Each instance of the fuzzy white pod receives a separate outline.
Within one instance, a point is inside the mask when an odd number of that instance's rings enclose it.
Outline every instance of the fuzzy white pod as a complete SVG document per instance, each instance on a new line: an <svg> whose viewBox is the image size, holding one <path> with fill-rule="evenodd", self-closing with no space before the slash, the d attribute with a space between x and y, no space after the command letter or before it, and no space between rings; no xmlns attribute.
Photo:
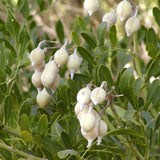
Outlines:
<svg viewBox="0 0 160 160"><path fill-rule="evenodd" d="M66 48L68 42L68 38L65 42L65 44L58 50L56 52L54 56L54 59L58 66L62 66L67 63L68 59L69 56L67 51Z"/></svg>
<svg viewBox="0 0 160 160"><path fill-rule="evenodd" d="M31 52L29 56L32 63L32 66L39 65L39 64L43 64L44 58L44 51L39 47L38 47L33 50Z"/></svg>
<svg viewBox="0 0 160 160"><path fill-rule="evenodd" d="M103 102L104 102L104 101L106 97L106 93L104 89L100 87L95 88L93 91L92 89L91 96L91 100L94 104L95 105L99 104Z"/></svg>
<svg viewBox="0 0 160 160"><path fill-rule="evenodd" d="M57 74L54 82L51 86L50 88L52 91L53 93L55 91L57 87L60 80L60 78L59 74Z"/></svg>
<svg viewBox="0 0 160 160"><path fill-rule="evenodd" d="M41 76L42 72L37 70L35 70L32 76L31 80L33 85L37 88L42 88L43 86L42 82L41 81Z"/></svg>
<svg viewBox="0 0 160 160"><path fill-rule="evenodd" d="M89 87L88 86L84 88L83 88L80 90L79 91L77 94L77 100L81 107L81 110L83 110L84 105L91 103L90 102L91 91Z"/></svg>
<svg viewBox="0 0 160 160"><path fill-rule="evenodd" d="M126 0L122 0L124 1L121 1L118 5L116 10L117 14L121 21L124 21L130 17L132 13L132 7L130 3Z"/></svg>
<svg viewBox="0 0 160 160"><path fill-rule="evenodd" d="M85 0L83 5L84 9L88 12L89 16L90 16L98 10L99 6L99 1L97 0Z"/></svg>
<svg viewBox="0 0 160 160"><path fill-rule="evenodd" d="M114 9L114 11L106 13L103 17L102 20L102 22L106 22L108 26L107 27L107 32L111 26L116 23L117 19L116 14Z"/></svg>
<svg viewBox="0 0 160 160"><path fill-rule="evenodd" d="M83 116L81 122L82 120L81 125L81 129L82 127L83 131L88 132L92 130L95 126L96 122L96 116L95 118L94 114L90 113L88 113Z"/></svg>
<svg viewBox="0 0 160 160"><path fill-rule="evenodd" d="M129 36L136 32L137 32L140 27L140 22L138 18L137 17L137 10L135 14L135 15L131 17L126 21L125 25L125 29L127 36Z"/></svg>
<svg viewBox="0 0 160 160"><path fill-rule="evenodd" d="M43 72L42 73L41 77L41 81L43 85L49 88L53 85L54 81L55 81L58 70L58 68L54 60L53 60L51 61L50 61L46 64Z"/></svg>
<svg viewBox="0 0 160 160"><path fill-rule="evenodd" d="M67 63L67 67L71 74L71 79L73 79L75 71L79 69L77 68L79 68L81 63L81 59L77 54L77 48L75 48L74 53L70 55Z"/></svg>
<svg viewBox="0 0 160 160"><path fill-rule="evenodd" d="M104 137L107 132L108 128L106 123L102 120L100 120L99 123L98 137L97 144L98 146L101 142L103 137L103 135Z"/></svg>
<svg viewBox="0 0 160 160"><path fill-rule="evenodd" d="M45 108L43 107L48 106L46 105L50 102L51 98L49 94L48 93L44 87L37 95L36 100L38 105L42 108Z"/></svg>

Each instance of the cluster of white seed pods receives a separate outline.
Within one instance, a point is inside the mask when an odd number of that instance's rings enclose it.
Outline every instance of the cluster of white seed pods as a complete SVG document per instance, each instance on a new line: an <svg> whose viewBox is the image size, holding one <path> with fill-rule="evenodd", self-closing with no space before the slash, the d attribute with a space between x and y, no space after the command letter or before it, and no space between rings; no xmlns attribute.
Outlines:
<svg viewBox="0 0 160 160"><path fill-rule="evenodd" d="M37 48L31 51L29 57L31 61L34 72L31 79L33 85L37 88L38 92L36 99L38 105L43 108L44 107L48 105L51 99L51 98L47 91L45 87L46 87L52 90L52 93L54 93L58 85L59 80L60 82L60 77L58 73L60 67L66 64L67 68L71 75L71 79L73 79L74 73L76 71L79 69L81 63L81 59L77 54L77 49L75 49L73 54L69 55L66 49L66 48L68 41L67 39L62 47L57 47L57 48L61 48L57 50L54 55L54 59L51 58L48 63L45 64L44 59L45 51L48 51L46 50L54 48L56 47L50 47L42 49L41 50L41 46L46 42L49 42L54 43L54 41L49 41L45 40L41 42L40 42Z"/></svg>
<svg viewBox="0 0 160 160"><path fill-rule="evenodd" d="M92 90L90 85L87 85L87 87L80 89L78 93L77 94L77 103L75 106L75 111L76 115L79 120L81 128L81 132L85 139L86 138L88 142L87 148L88 147L90 147L95 138L99 137L98 138L97 142L98 146L101 142L103 135L104 137L107 131L107 126L106 124L101 118L97 112L93 107L98 104L103 103L106 99L106 92L104 88L106 84L106 82L102 82L101 86L99 87L97 87Z"/></svg>
<svg viewBox="0 0 160 160"><path fill-rule="evenodd" d="M107 32L111 26L115 24L116 24L117 19L117 15L119 17L120 21L124 22L125 20L125 29L127 36L129 36L138 31L138 30L140 26L140 22L138 18L137 19L138 7L136 7L135 11L134 11L132 6L129 1L125 0L122 0L117 6L117 7L114 11L106 13L103 17L102 20L102 22L106 22L108 25ZM134 16L133 14L134 12Z"/></svg>

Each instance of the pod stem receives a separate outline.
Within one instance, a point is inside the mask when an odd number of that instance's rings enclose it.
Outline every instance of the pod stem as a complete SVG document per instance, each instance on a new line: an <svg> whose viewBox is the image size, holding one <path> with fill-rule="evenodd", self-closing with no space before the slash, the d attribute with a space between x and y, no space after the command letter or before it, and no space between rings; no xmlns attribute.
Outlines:
<svg viewBox="0 0 160 160"><path fill-rule="evenodd" d="M64 49L66 49L66 47L68 43L68 41L70 40L66 39L64 45L61 47Z"/></svg>
<svg viewBox="0 0 160 160"><path fill-rule="evenodd" d="M59 46L55 46L57 47L45 47L43 50L43 52L46 52L51 49L56 49L61 47Z"/></svg>
<svg viewBox="0 0 160 160"><path fill-rule="evenodd" d="M50 43L54 43L59 44L59 42L57 41L44 40L39 43L37 48L41 48L42 45L49 42Z"/></svg>

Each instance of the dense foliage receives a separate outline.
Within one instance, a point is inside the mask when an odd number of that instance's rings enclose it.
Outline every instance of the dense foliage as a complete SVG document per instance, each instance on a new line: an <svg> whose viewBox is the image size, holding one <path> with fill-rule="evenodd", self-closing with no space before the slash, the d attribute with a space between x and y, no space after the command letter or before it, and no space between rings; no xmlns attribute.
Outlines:
<svg viewBox="0 0 160 160"><path fill-rule="evenodd" d="M27 0L21 0L15 1L0 0L0 14L1 12L0 21L0 159L8 160L37 159L47 159L52 160L64 159L109 160L113 159L118 160L133 160L138 159L155 160L160 158L160 78L160 42L159 35L154 28L147 28L141 24L139 31L128 38L125 32L121 38L117 36L119 31L117 24L111 26L107 33L107 22L99 23L98 26L92 26L95 17L79 15L75 16L72 24L70 24L70 35L65 33L66 29L60 18L56 21L54 33L56 33L55 37L50 37L49 33L43 30L43 26L38 25L35 16L47 12L47 8L56 7L58 1L46 0L48 1L40 0L35 1ZM69 54L73 53L75 48L77 48L78 53L83 59L80 68L80 72L76 73L72 79L65 75L67 69L66 65L62 66L59 71L60 79L57 89L53 95L49 88L45 88L51 97L51 102L44 108L39 107L36 102L37 90L31 82L31 77L33 73L33 69L28 55L41 41L46 40L59 41L59 45L62 46L67 38L69 41L67 47ZM95 86L99 86L103 81L107 81L107 92L112 91L112 86L116 86L113 95L122 95L124 96L114 98L102 115L102 119L107 123L108 131L99 146L95 140L90 147L86 149L87 141L81 134L79 122L74 111L77 100L77 92L91 82ZM58 49L56 44L45 43L44 47L55 47L45 53L45 62L46 64ZM155 6L152 10L156 28L159 32L160 22L160 9ZM95 106L95 110L100 113L107 103L107 101ZM63 9L59 9L59 12L63 11ZM145 56L149 57L146 61Z"/></svg>

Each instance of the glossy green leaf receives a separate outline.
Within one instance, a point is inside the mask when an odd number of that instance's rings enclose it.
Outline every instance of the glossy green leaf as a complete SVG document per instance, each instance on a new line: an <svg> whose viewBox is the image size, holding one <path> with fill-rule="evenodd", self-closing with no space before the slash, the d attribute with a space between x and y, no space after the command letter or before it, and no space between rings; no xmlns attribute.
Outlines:
<svg viewBox="0 0 160 160"><path fill-rule="evenodd" d="M87 30L84 19L80 16L78 18L78 23L82 31L86 31Z"/></svg>
<svg viewBox="0 0 160 160"><path fill-rule="evenodd" d="M32 142L33 138L31 133L29 131L25 130L23 130L20 134L20 136L27 145L29 143Z"/></svg>
<svg viewBox="0 0 160 160"><path fill-rule="evenodd" d="M142 116L145 120L147 124L150 128L154 129L155 125L154 119L153 119L152 115L148 112L143 111L142 114Z"/></svg>
<svg viewBox="0 0 160 160"><path fill-rule="evenodd" d="M148 55L153 58L155 58L158 52L158 51L152 43L148 43L146 46L146 50L148 51Z"/></svg>
<svg viewBox="0 0 160 160"><path fill-rule="evenodd" d="M59 20L58 20L56 24L56 32L61 44L63 44L64 38L65 34L64 36L64 30L62 22Z"/></svg>
<svg viewBox="0 0 160 160"><path fill-rule="evenodd" d="M89 31L85 31L81 32L82 37L83 37L90 47L94 49L95 48L97 47L97 43L95 35L91 32Z"/></svg>
<svg viewBox="0 0 160 160"><path fill-rule="evenodd" d="M68 150L59 151L58 154L59 158L63 159L64 158L65 158L69 155L77 155L78 154L75 150L71 150L67 149Z"/></svg>
<svg viewBox="0 0 160 160"><path fill-rule="evenodd" d="M138 110L139 108L138 101L136 95L134 93L133 89L133 85L135 81L135 79L133 73L133 68L128 68L122 75L120 79L120 81L119 86L122 93L130 102L133 106L135 110Z"/></svg>
<svg viewBox="0 0 160 160"><path fill-rule="evenodd" d="M153 28L149 28L149 30L147 32L146 42L147 44L150 43L154 45L156 48L157 46L157 36Z"/></svg>
<svg viewBox="0 0 160 160"><path fill-rule="evenodd" d="M109 31L109 38L113 46L116 46L117 44L117 33L115 25L112 25L112 26Z"/></svg>
<svg viewBox="0 0 160 160"><path fill-rule="evenodd" d="M21 130L28 130L29 132L30 121L28 116L24 113L23 113L20 118L20 124Z"/></svg>
<svg viewBox="0 0 160 160"><path fill-rule="evenodd" d="M37 130L37 134L42 135L43 135L47 132L48 124L48 120L47 115L43 114L40 118L38 123Z"/></svg>
<svg viewBox="0 0 160 160"><path fill-rule="evenodd" d="M91 81L91 78L84 74L75 74L74 76L74 80L79 82L88 83Z"/></svg>
<svg viewBox="0 0 160 160"><path fill-rule="evenodd" d="M100 24L98 28L97 33L98 39L101 45L105 44L104 43L107 31L107 24L108 23L104 22Z"/></svg>
<svg viewBox="0 0 160 160"><path fill-rule="evenodd" d="M137 78L134 83L133 86L133 90L135 95L139 95L142 84L142 79L141 78Z"/></svg>
<svg viewBox="0 0 160 160"><path fill-rule="evenodd" d="M72 31L72 39L74 43L78 46L80 44L79 35L76 33L78 32Z"/></svg>
<svg viewBox="0 0 160 160"><path fill-rule="evenodd" d="M1 44L0 60L0 67L3 73L4 72L5 72L6 61L5 48L5 44L3 41Z"/></svg>
<svg viewBox="0 0 160 160"><path fill-rule="evenodd" d="M119 135L120 134L125 135L129 135L139 137L143 137L141 135L134 130L129 129L125 129L123 128L121 129L115 129L108 132L107 133L106 135L108 136L113 135Z"/></svg>
<svg viewBox="0 0 160 160"><path fill-rule="evenodd" d="M12 10L8 10L8 14L6 20L6 25L7 29L14 38L18 44L18 39L20 31L20 25L16 19L13 15L11 11Z"/></svg>
<svg viewBox="0 0 160 160"><path fill-rule="evenodd" d="M100 84L102 81L106 81L108 86L111 87L113 85L113 81L112 76L108 68L104 65L101 65L98 67L97 74Z"/></svg>
<svg viewBox="0 0 160 160"><path fill-rule="evenodd" d="M77 49L82 58L84 59L89 63L93 65L95 65L96 64L93 58L89 52L84 48L80 46L78 47L77 48Z"/></svg>
<svg viewBox="0 0 160 160"><path fill-rule="evenodd" d="M160 9L159 9L156 7L153 8L153 13L155 20L159 26L160 28Z"/></svg>

